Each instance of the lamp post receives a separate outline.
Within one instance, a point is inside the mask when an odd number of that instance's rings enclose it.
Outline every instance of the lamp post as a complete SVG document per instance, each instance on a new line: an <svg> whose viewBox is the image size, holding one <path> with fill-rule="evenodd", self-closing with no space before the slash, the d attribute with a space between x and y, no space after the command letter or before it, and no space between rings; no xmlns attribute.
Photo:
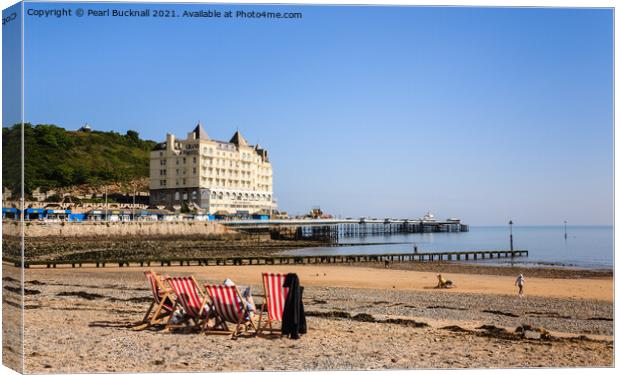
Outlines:
<svg viewBox="0 0 620 375"><path fill-rule="evenodd" d="M512 229L513 221L511 220L509 221L510 233L510 251L513 251L513 236Z"/></svg>
<svg viewBox="0 0 620 375"><path fill-rule="evenodd" d="M133 192L133 199L132 210L132 214L131 221L135 221L135 210L136 200L135 202L136 190L137 190L135 182L133 184L132 182Z"/></svg>
<svg viewBox="0 0 620 375"><path fill-rule="evenodd" d="M105 220L107 223L108 219L108 201L107 190L107 186L104 187L105 199Z"/></svg>

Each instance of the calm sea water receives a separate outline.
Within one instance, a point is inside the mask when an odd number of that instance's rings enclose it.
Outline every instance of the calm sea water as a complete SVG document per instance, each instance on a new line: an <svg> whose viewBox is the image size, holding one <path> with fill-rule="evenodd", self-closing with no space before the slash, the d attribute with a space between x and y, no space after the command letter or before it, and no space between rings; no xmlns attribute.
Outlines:
<svg viewBox="0 0 620 375"><path fill-rule="evenodd" d="M613 226L567 226L568 238L564 239L564 226L559 226L513 226L514 248L529 250L529 257L512 260L498 259L479 261L484 263L513 264L537 266L543 265L588 268L613 268ZM509 249L509 227L470 226L470 232L448 233L421 233L341 238L339 243L386 243L378 245L308 248L294 250L287 253L304 255L331 254L371 254L413 252L413 243L417 244L419 252Z"/></svg>

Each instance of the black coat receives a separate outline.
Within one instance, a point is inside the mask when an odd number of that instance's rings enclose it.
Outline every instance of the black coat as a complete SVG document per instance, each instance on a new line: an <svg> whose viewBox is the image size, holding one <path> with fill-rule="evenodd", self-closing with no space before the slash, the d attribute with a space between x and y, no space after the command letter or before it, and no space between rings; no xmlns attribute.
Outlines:
<svg viewBox="0 0 620 375"><path fill-rule="evenodd" d="M306 321L303 303L302 299L303 289L300 285L298 276L294 273L288 273L284 281L283 286L289 288L284 307L282 325L282 334L290 336L291 339L298 339L300 334L305 334L307 331Z"/></svg>

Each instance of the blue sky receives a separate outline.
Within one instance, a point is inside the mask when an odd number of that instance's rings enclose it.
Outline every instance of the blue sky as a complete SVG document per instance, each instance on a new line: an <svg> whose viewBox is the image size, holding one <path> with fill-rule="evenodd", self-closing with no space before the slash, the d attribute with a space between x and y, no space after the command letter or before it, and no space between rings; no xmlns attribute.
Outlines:
<svg viewBox="0 0 620 375"><path fill-rule="evenodd" d="M123 132L132 128L148 139L162 141L167 131L183 137L200 120L212 138L227 140L238 127L251 143L258 142L269 150L274 169L274 189L281 209L300 214L316 205L333 214L345 216L418 217L430 210L441 218L457 216L472 224L503 224L512 218L517 224L612 224L613 85L612 10L598 9L365 7L156 5L158 9L272 10L303 12L302 20L102 18L85 17L47 18L25 17L25 117L31 123L54 123L72 130L87 122L96 129ZM101 4L83 8L137 9L154 7ZM40 9L60 6L29 3L25 8Z"/></svg>

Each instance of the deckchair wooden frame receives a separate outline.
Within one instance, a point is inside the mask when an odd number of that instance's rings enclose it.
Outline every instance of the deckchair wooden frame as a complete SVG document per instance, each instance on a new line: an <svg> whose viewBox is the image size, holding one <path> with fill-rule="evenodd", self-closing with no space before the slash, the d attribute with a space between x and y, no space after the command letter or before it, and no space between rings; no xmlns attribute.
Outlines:
<svg viewBox="0 0 620 375"><path fill-rule="evenodd" d="M206 332L209 333L230 333L233 339L241 334L241 328L244 328L245 332L249 332L249 328L252 328L257 333L257 327L253 319L250 315L244 299L236 286L219 285L211 284L205 284L204 286L211 301L215 314L216 321L213 327ZM227 322L232 323L236 323L228 320L226 315L218 310L220 297L212 295L211 290L214 289L220 289L222 288L233 289L235 301L239 308L237 316L238 315L235 329L231 332L228 327ZM217 327L222 327L218 331Z"/></svg>
<svg viewBox="0 0 620 375"><path fill-rule="evenodd" d="M264 301L261 307L258 323L257 334L265 330L265 326L268 325L270 334L274 334L274 332L280 331L281 333L281 328L277 329L273 327L273 322L282 321L281 319L273 319L269 311L270 305L269 307L270 296L272 296L270 287L268 284L269 277L274 276L279 276L285 278L287 274L275 273L262 273L263 288L265 296ZM283 295L283 299L281 308L284 309L284 305L286 298L286 292L285 294L284 289L280 284L280 291ZM266 314L266 318L265 325L261 325L263 322L263 315Z"/></svg>
<svg viewBox="0 0 620 375"><path fill-rule="evenodd" d="M209 317L209 312L203 319L202 315L205 307L209 307L210 299L202 289L196 280L192 275L188 277L167 277L165 280L170 286L176 296L173 311L177 309L180 305L186 312L186 318L180 323L173 323L171 322L173 315L171 313L166 323L165 331L169 331L174 328L192 328L190 322L193 323L193 328L198 328L200 332L204 332L207 328ZM190 316L187 306L183 306L182 298L176 290L170 280L173 279L190 279L198 294L200 304L200 308L197 314L191 314Z"/></svg>
<svg viewBox="0 0 620 375"><path fill-rule="evenodd" d="M153 295L153 299L141 321L135 324L132 330L143 330L156 324L163 322L165 318L172 314L174 311L175 299L174 301L172 290L166 287L158 274L151 270L143 272L149 282L149 286Z"/></svg>

